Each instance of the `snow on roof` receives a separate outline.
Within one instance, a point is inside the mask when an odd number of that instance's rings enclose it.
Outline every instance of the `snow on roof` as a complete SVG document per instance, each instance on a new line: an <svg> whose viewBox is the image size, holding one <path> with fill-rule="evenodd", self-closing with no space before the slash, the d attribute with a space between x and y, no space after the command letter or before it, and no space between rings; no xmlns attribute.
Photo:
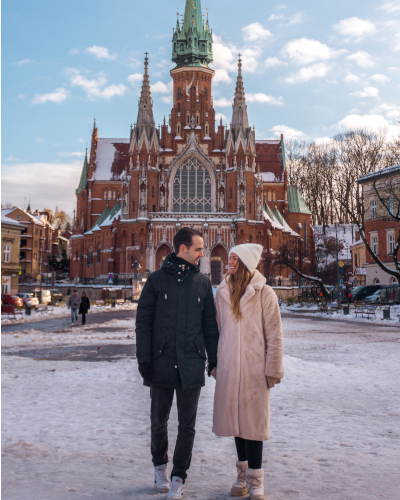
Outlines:
<svg viewBox="0 0 400 500"><path fill-rule="evenodd" d="M358 182L364 182L375 177L378 177L389 174L394 173L398 170L400 173L400 164L395 164L397 165L390 166L380 170L375 171L365 175L358 179Z"/></svg>
<svg viewBox="0 0 400 500"><path fill-rule="evenodd" d="M277 174L273 172L260 172L260 174L262 181L267 183L278 182L283 182L283 173L281 174ZM256 178L257 176L257 174L253 174L255 175Z"/></svg>
<svg viewBox="0 0 400 500"><path fill-rule="evenodd" d="M256 140L255 143L258 144L280 144L281 142L280 140L270 139L265 139L261 140Z"/></svg>
<svg viewBox="0 0 400 500"><path fill-rule="evenodd" d="M95 165L93 176L95 180L121 180L121 175L127 168L129 164L129 139L107 138L99 138L97 141Z"/></svg>
<svg viewBox="0 0 400 500"><path fill-rule="evenodd" d="M21 227L26 227L21 223L11 218L7 217L7 215L3 213L3 209L1 215L1 222L9 224L14 225Z"/></svg>
<svg viewBox="0 0 400 500"><path fill-rule="evenodd" d="M263 214L265 219L269 221L274 229L278 229L283 231L286 229L285 228L277 219L270 208L269 207L267 203L265 203L264 206Z"/></svg>

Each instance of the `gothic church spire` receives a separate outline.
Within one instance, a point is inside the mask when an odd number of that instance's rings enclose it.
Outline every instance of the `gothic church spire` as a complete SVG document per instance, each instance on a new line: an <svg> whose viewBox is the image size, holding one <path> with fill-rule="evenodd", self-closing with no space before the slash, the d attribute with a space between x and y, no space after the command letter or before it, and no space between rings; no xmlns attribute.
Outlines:
<svg viewBox="0 0 400 500"><path fill-rule="evenodd" d="M236 86L234 98L232 115L231 128L234 129L234 134L236 138L240 128L245 133L249 126L247 111L247 107L245 97L242 74L242 65L241 54L239 54L238 65L238 73Z"/></svg>
<svg viewBox="0 0 400 500"><path fill-rule="evenodd" d="M150 84L148 72L148 53L146 52L144 67L144 74L139 104L138 114L136 126L140 136L143 128L150 132L150 128L155 126L153 114L153 102L151 96Z"/></svg>

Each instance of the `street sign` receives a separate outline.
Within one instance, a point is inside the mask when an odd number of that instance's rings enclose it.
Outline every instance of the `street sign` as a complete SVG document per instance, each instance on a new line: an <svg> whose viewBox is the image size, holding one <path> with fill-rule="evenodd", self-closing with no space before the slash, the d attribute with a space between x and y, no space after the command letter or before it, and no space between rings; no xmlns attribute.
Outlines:
<svg viewBox="0 0 400 500"><path fill-rule="evenodd" d="M113 279L114 275L113 273L108 273L108 279Z"/></svg>
<svg viewBox="0 0 400 500"><path fill-rule="evenodd" d="M341 267L345 266L343 265L345 264L341 261L339 261L338 265Z"/></svg>
<svg viewBox="0 0 400 500"><path fill-rule="evenodd" d="M339 285L344 285L344 278L339 278Z"/></svg>
<svg viewBox="0 0 400 500"><path fill-rule="evenodd" d="M22 273L22 268L20 267L17 269L19 270L18 274L21 275Z"/></svg>
<svg viewBox="0 0 400 500"><path fill-rule="evenodd" d="M108 284L113 284L113 278L109 278L108 280Z"/></svg>
<svg viewBox="0 0 400 500"><path fill-rule="evenodd" d="M37 278L38 281L42 280L41 279L41 275L38 275Z"/></svg>

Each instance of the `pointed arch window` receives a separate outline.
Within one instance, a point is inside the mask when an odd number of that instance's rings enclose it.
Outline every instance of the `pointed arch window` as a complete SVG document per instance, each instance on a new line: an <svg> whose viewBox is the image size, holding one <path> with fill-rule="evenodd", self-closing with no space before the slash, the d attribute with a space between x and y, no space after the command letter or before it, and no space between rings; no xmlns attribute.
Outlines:
<svg viewBox="0 0 400 500"><path fill-rule="evenodd" d="M97 254L97 263L100 263L101 261L101 244L98 245Z"/></svg>
<svg viewBox="0 0 400 500"><path fill-rule="evenodd" d="M181 111L181 105L182 104L178 103L177 112L180 113ZM179 100L179 97L178 98Z"/></svg>
<svg viewBox="0 0 400 500"><path fill-rule="evenodd" d="M181 99L181 90L179 87L178 92L178 98L177 96L178 100Z"/></svg>
<svg viewBox="0 0 400 500"><path fill-rule="evenodd" d="M210 175L206 167L193 156L189 156L178 169L173 180L173 212L198 213L211 212L212 194L212 188Z"/></svg>
<svg viewBox="0 0 400 500"><path fill-rule="evenodd" d="M91 245L88 250L87 261L88 266L93 264L93 249Z"/></svg>
<svg viewBox="0 0 400 500"><path fill-rule="evenodd" d="M180 46L180 51L183 52L184 52L184 46L183 42Z"/></svg>
<svg viewBox="0 0 400 500"><path fill-rule="evenodd" d="M205 49L205 44L202 44L201 47L201 51L204 52L205 52L206 48Z"/></svg>
<svg viewBox="0 0 400 500"><path fill-rule="evenodd" d="M108 200L111 200L112 193L110 189L108 192Z"/></svg>
<svg viewBox="0 0 400 500"><path fill-rule="evenodd" d="M180 136L181 134L181 124L179 120L177 123L177 135Z"/></svg>
<svg viewBox="0 0 400 500"><path fill-rule="evenodd" d="M107 191L104 191L104 200L107 200Z"/></svg>

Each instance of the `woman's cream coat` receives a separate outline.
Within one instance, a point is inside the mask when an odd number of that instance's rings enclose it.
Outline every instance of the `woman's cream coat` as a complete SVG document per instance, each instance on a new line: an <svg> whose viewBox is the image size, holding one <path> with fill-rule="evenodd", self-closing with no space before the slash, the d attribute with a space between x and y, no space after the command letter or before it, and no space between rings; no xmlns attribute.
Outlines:
<svg viewBox="0 0 400 500"><path fill-rule="evenodd" d="M237 322L233 316L228 285L225 279L218 288L216 295L217 318L220 331L218 350L218 359L214 405L213 432L218 436L237 436L245 439L261 441L269 439L270 419L270 391L267 385L266 376L282 378L284 374L283 359L283 335L278 301L274 290L265 284L267 280L256 270L240 301L242 318ZM267 340L267 354L263 332L261 298L262 287L263 308Z"/></svg>

